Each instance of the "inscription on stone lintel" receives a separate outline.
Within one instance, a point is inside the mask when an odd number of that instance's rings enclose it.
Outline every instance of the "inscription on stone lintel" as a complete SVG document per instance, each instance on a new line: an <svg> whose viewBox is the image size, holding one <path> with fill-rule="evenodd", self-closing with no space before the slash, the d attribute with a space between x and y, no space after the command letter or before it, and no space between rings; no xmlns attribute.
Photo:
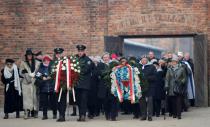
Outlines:
<svg viewBox="0 0 210 127"><path fill-rule="evenodd" d="M116 31L124 29L127 29L133 27L139 27L147 25L147 26L151 24L160 23L165 23L169 24L172 23L176 23L188 25L191 25L196 23L194 16L195 15L185 14L154 14L148 15L149 14L145 15L136 15L127 17L120 21L118 20L114 22L114 26L117 28L113 29Z"/></svg>

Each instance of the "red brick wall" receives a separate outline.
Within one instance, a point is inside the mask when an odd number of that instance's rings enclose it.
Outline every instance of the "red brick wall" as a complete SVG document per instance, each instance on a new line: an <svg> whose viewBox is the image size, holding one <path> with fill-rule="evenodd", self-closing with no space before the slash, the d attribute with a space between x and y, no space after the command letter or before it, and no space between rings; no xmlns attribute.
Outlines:
<svg viewBox="0 0 210 127"><path fill-rule="evenodd" d="M41 50L45 53L52 53L52 49L55 47L64 47L66 51L65 54L75 53L75 45L79 43L85 43L88 49L87 52L92 55L101 54L104 48L104 35L143 35L141 34L149 35L163 35L198 33L210 34L210 17L210 13L208 6L209 0L131 0L56 0L0 0L0 67L1 69L5 58L10 57L19 60L23 58L24 52L27 47L33 47L34 50ZM208 47L210 47L210 43L208 43Z"/></svg>
<svg viewBox="0 0 210 127"><path fill-rule="evenodd" d="M112 0L109 4L109 28L108 30L110 35L116 34L135 35L133 34L139 35L144 34L148 35L149 34L176 34L197 33L207 33L207 13L208 13L206 0L173 0L175 1L167 0L132 0L128 1L124 0Z"/></svg>

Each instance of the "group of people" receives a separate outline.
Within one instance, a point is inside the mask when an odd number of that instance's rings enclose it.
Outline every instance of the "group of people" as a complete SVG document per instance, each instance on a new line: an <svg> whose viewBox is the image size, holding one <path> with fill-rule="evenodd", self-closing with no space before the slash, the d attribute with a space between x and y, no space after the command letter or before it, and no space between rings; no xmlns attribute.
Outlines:
<svg viewBox="0 0 210 127"><path fill-rule="evenodd" d="M168 111L170 117L181 119L181 112L187 111L189 105L194 107L195 95L195 87L193 75L194 71L193 63L189 53L185 53L179 52L175 54L169 52L162 55L160 59L156 58L154 52L149 52L148 55L142 56L139 60L135 57L131 56L127 58L114 53L112 54L106 52L100 57L88 57L85 52L87 46L83 45L77 45L78 54L71 56L63 56L64 48L55 48L53 59L48 55L42 55L41 51L36 54L32 52L32 49L26 49L25 58L18 68L13 59L5 59L5 66L2 70L1 80L4 85L4 96L5 94L4 111L5 114L4 119L9 119L9 113L16 112L16 118L20 117L19 111L24 111L24 119L31 117L37 118L39 110L43 112L42 120L48 119L48 110L53 110L53 119L56 119L59 123L65 121L65 116L68 105L72 105L73 109L72 117L77 115L77 107L79 110L79 117L77 121L86 121L86 114L90 120L100 115L101 113L105 115L106 120L116 121L119 110L124 114L129 114L133 113L134 119L138 119L152 121L152 116L160 117L161 113L163 116ZM59 117L57 118L57 110L59 113Z"/></svg>

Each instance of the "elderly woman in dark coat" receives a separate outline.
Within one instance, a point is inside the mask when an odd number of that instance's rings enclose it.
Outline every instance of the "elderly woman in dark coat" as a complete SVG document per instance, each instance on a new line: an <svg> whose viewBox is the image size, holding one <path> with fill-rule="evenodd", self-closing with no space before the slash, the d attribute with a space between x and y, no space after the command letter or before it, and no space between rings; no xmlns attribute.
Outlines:
<svg viewBox="0 0 210 127"><path fill-rule="evenodd" d="M140 104L142 116L141 120L146 120L148 116L148 121L152 121L153 109L153 98L155 94L156 79L156 69L154 65L149 63L147 58L145 57L143 57L140 62L142 70L143 76L144 74L145 82L143 83L142 92L142 98L140 100Z"/></svg>
<svg viewBox="0 0 210 127"><path fill-rule="evenodd" d="M165 88L167 91L168 100L169 110L170 115L174 117L175 118L181 119L182 101L183 97L184 97L186 81L187 79L185 69L181 64L178 64L178 57L175 55L173 55L172 61L169 67L168 68L166 75L165 84Z"/></svg>
<svg viewBox="0 0 210 127"><path fill-rule="evenodd" d="M2 83L5 85L4 90L4 94L5 98L4 103L4 112L5 114L4 119L8 119L9 117L9 115L7 114L11 113L16 112L16 118L19 118L19 111L22 110L22 94L20 80L18 69L16 65L12 59L6 59L6 64L4 68L4 69L1 70L2 75L1 78Z"/></svg>
<svg viewBox="0 0 210 127"><path fill-rule="evenodd" d="M57 104L56 93L54 91L54 85L53 81L50 76L49 71L49 64L52 58L47 55L46 54L43 58L43 62L42 62L38 71L36 74L37 84L35 84L39 87L40 95L40 104L43 110L43 116L42 120L48 119L47 112L49 107L50 108L53 110L53 119L56 119L57 117L57 107L56 102Z"/></svg>

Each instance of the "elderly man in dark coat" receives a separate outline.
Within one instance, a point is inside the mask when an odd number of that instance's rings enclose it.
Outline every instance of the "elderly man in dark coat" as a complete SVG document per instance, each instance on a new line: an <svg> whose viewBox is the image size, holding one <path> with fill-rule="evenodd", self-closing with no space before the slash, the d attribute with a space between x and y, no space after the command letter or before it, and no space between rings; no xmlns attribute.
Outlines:
<svg viewBox="0 0 210 127"><path fill-rule="evenodd" d="M158 62L154 62L153 64L156 68L157 72L156 73L156 78L155 93L153 99L153 101L154 105L153 103L154 108L153 106L154 110L154 116L155 114L157 118L158 117L160 116L161 104L161 99L162 101L165 97L164 86L165 78L163 77L165 77L163 69L161 67Z"/></svg>
<svg viewBox="0 0 210 127"><path fill-rule="evenodd" d="M140 100L140 104L142 116L141 120L146 120L148 115L148 121L152 121L153 109L153 98L155 94L156 75L156 69L154 65L150 64L149 63L147 58L145 57L143 57L140 62L143 74L146 81L144 84L147 84L147 87L142 87L142 92L143 90L142 97Z"/></svg>

